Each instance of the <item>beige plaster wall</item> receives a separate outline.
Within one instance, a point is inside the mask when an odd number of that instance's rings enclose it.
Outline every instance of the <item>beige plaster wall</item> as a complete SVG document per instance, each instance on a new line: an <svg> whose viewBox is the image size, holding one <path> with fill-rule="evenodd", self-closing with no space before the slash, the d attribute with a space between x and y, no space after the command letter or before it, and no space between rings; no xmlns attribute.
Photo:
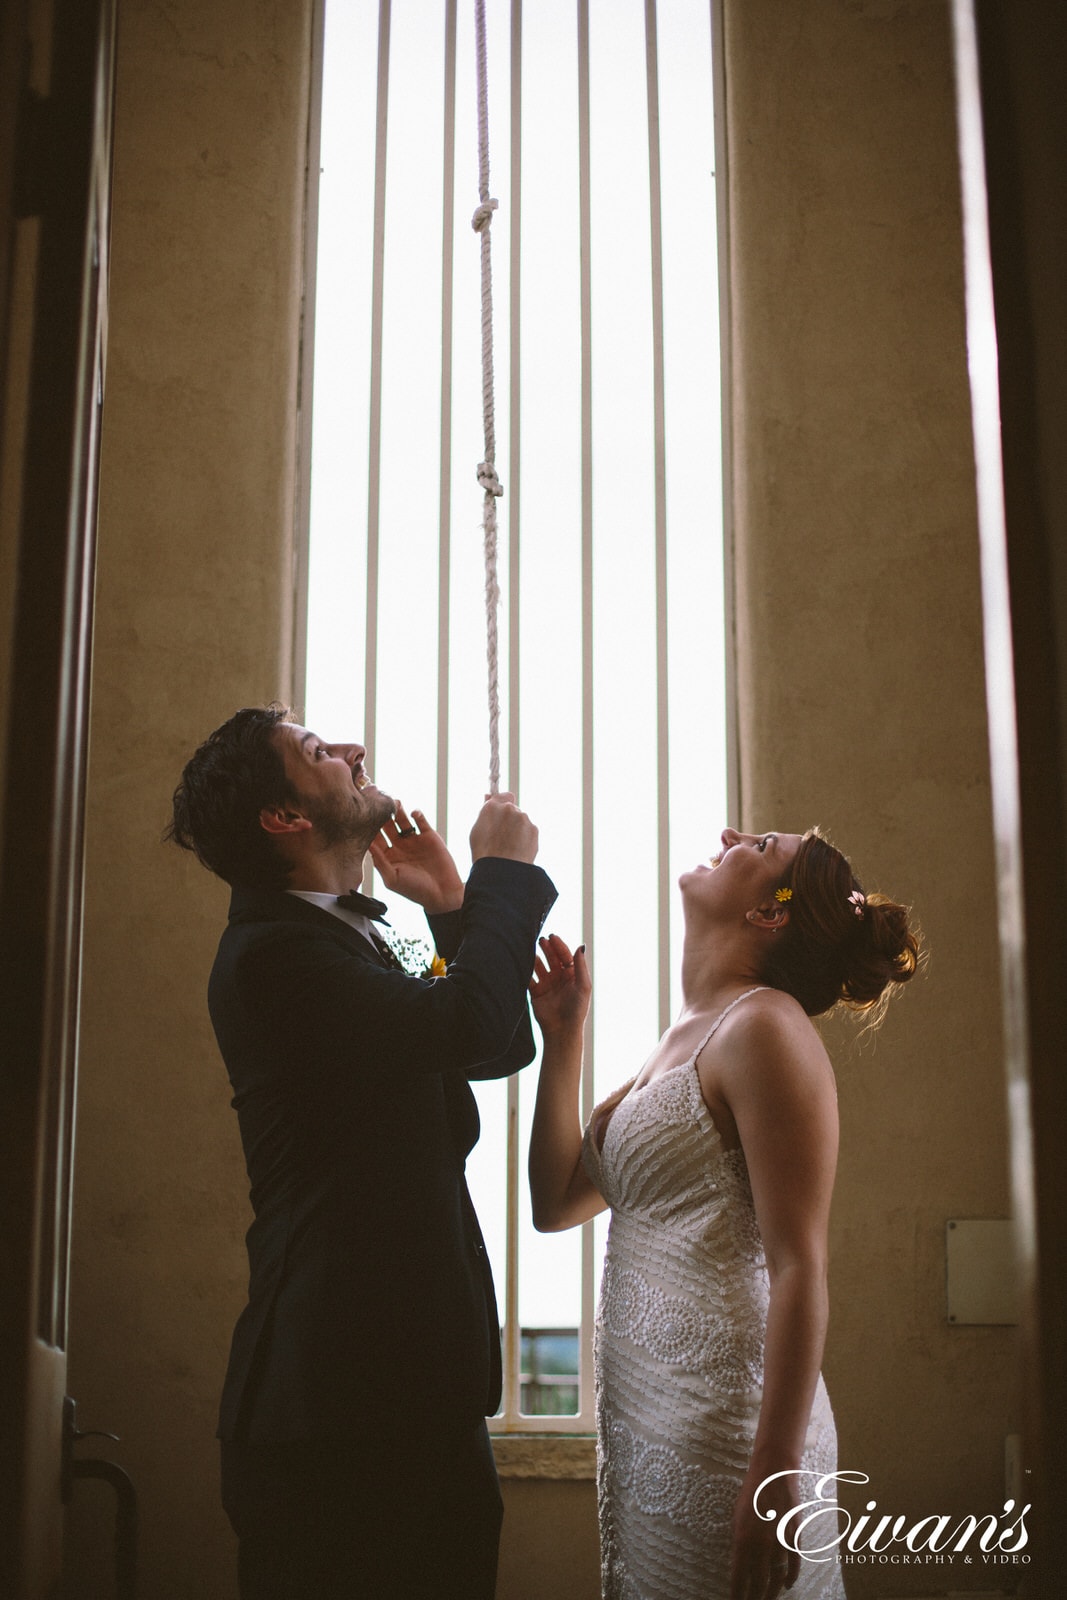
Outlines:
<svg viewBox="0 0 1067 1600"><path fill-rule="evenodd" d="M1013 1330L947 1325L943 1229L948 1218L1008 1216L1003 1074L973 470L964 339L960 228L948 7L929 0L814 0L797 6L749 0L725 8L733 315L738 660L742 806L747 827L827 825L867 883L915 905L930 945L929 969L890 1013L875 1048L855 1051L846 1025L826 1028L837 1061L843 1133L832 1242L832 1323L825 1367L839 1421L842 1466L869 1473L870 1488L849 1497L855 1512L873 1495L881 1511L909 1514L1001 1510L1004 1435L1015 1428ZM990 1587L990 1571L960 1564L949 1574L851 1568L850 1591L857 1596Z"/></svg>
<svg viewBox="0 0 1067 1600"><path fill-rule="evenodd" d="M601 1594L595 1482L505 1478L501 1481L505 1512L498 1573L497 1600L598 1600Z"/></svg>
<svg viewBox="0 0 1067 1600"><path fill-rule="evenodd" d="M76 1172L70 1382L83 1427L107 1427L122 1436L108 1451L131 1471L142 1500L143 1594L162 1600L233 1595L231 1538L218 1504L214 1413L233 1320L242 1301L247 1193L236 1126L205 1010L205 980L228 901L223 886L161 841L172 789L192 747L238 705L287 691L302 199L310 43L307 7L281 0L179 0L163 6L123 0L119 17L110 339L103 445L89 811L83 1026ZM79 1484L69 1517L68 1594L109 1597L107 1491Z"/></svg>

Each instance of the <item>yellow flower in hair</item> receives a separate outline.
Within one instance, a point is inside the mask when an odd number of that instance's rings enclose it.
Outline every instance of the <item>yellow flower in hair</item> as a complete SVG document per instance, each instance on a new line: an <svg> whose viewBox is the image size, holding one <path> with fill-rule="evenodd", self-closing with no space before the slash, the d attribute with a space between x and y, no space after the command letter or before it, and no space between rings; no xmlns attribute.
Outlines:
<svg viewBox="0 0 1067 1600"><path fill-rule="evenodd" d="M784 904L790 901L793 896L793 891L791 887L784 886L779 888L775 892L775 899L780 903Z"/></svg>

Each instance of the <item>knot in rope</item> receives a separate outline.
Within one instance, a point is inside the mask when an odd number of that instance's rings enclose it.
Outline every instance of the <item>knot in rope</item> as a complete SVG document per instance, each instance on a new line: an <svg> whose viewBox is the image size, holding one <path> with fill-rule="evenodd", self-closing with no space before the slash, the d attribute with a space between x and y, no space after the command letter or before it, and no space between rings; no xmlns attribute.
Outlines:
<svg viewBox="0 0 1067 1600"><path fill-rule="evenodd" d="M499 202L495 199L488 199L479 204L472 217L472 227L475 231L480 233L491 224L493 210L497 210Z"/></svg>
<svg viewBox="0 0 1067 1600"><path fill-rule="evenodd" d="M484 460L477 467L477 479L480 485L486 493L498 497L503 495L504 491L493 464Z"/></svg>

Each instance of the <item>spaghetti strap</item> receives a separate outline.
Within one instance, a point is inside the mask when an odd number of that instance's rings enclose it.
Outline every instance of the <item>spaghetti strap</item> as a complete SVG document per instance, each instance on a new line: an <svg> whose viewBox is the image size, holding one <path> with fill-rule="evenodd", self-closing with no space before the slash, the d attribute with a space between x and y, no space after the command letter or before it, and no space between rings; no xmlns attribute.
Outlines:
<svg viewBox="0 0 1067 1600"><path fill-rule="evenodd" d="M737 1005L754 994L773 987L766 985L759 985L741 994L720 1013L691 1055L643 1084L632 1078L595 1107L588 1122L586 1134L591 1141L598 1157L602 1153L611 1121L622 1103L632 1093L639 1093L668 1073L694 1066L702 1052L722 1022Z"/></svg>
<svg viewBox="0 0 1067 1600"><path fill-rule="evenodd" d="M726 1017L743 1001L755 993L767 991L772 986L764 985L758 985L743 993L728 1004L715 1020L689 1059L688 1064L695 1064L702 1052Z"/></svg>

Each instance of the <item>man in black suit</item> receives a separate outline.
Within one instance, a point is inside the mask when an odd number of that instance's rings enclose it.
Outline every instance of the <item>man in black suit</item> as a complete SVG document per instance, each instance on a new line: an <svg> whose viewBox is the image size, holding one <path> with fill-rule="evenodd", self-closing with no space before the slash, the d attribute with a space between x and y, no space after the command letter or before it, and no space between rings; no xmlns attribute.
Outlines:
<svg viewBox="0 0 1067 1600"><path fill-rule="evenodd" d="M369 780L360 744L330 745L271 706L240 711L206 740L187 765L175 795L171 837L232 885L231 911L208 985L210 1014L233 1088L251 1189L249 1301L235 1328L220 1417L224 1503L238 1536L241 1600L493 1600L502 1505L485 1420L500 1401L499 1329L490 1266L464 1178L464 1159L478 1137L478 1113L467 1079L506 1076L533 1058L526 994L538 934L556 891L535 860L538 831L507 794L488 799L471 830L472 871L464 886L443 840L418 811L408 814ZM423 905L447 974L427 979L401 971L372 927L382 905L353 896L368 849L386 886Z"/></svg>

